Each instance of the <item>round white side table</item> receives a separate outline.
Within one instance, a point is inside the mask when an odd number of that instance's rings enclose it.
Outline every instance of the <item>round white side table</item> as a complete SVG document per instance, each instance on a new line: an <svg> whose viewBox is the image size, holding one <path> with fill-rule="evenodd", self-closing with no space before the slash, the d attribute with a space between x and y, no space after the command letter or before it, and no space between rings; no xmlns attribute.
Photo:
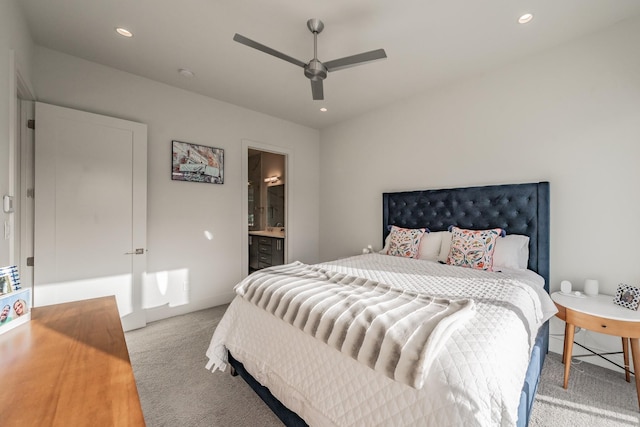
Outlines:
<svg viewBox="0 0 640 427"><path fill-rule="evenodd" d="M566 322L563 354L564 372L564 389L568 387L569 376L574 339L575 326L601 333L621 337L623 350L626 382L630 382L629 358L629 342L631 346L633 364L636 371L640 368L640 312L627 309L618 305L613 302L614 297L609 295L584 296L580 297L564 294L560 292L555 292L551 296L558 309L556 316ZM634 373L639 405L640 408L640 377Z"/></svg>

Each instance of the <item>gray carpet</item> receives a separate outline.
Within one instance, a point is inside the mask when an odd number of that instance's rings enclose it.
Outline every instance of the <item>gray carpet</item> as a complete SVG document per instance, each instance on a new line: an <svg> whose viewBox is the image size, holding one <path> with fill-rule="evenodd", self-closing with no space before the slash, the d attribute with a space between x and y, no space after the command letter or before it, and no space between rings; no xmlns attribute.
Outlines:
<svg viewBox="0 0 640 427"><path fill-rule="evenodd" d="M144 415L148 427L170 426L175 427L228 427L283 426L280 421L240 377L233 377L228 373L217 372L213 373L204 369L208 359L205 355L215 328L227 307L226 305L150 323L147 327L129 332L125 334Z"/></svg>
<svg viewBox="0 0 640 427"><path fill-rule="evenodd" d="M564 366L558 353L548 353L531 415L529 426L544 427L569 426L617 427L626 426L640 426L640 415L635 386L635 378L631 375L631 383L625 382L624 374L574 359L571 367L568 390L563 389Z"/></svg>
<svg viewBox="0 0 640 427"><path fill-rule="evenodd" d="M145 328L125 333L146 423L148 427L165 426L181 427L218 426L282 426L282 424L240 377L232 377L227 373L211 373L204 368L207 361L205 354L214 329L227 306L221 306L152 323ZM582 426L606 427L640 426L640 417L634 382L626 383L622 374L587 363L574 362L568 390L562 389L563 369L559 354L548 353L530 422L531 427Z"/></svg>

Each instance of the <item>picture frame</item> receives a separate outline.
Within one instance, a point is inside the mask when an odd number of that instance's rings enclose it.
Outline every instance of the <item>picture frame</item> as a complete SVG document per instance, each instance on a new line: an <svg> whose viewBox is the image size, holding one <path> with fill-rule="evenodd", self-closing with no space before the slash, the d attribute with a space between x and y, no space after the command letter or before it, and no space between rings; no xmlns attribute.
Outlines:
<svg viewBox="0 0 640 427"><path fill-rule="evenodd" d="M632 286L626 284L620 283L617 288L616 294L613 301L616 304L631 310L637 310L640 305L640 288Z"/></svg>
<svg viewBox="0 0 640 427"><path fill-rule="evenodd" d="M20 283L17 266L13 265L15 266L0 267L0 295L12 292L21 288Z"/></svg>
<svg viewBox="0 0 640 427"><path fill-rule="evenodd" d="M12 329L31 320L31 288L21 289L20 282L17 266L0 267L0 334Z"/></svg>
<svg viewBox="0 0 640 427"><path fill-rule="evenodd" d="M172 168L171 179L179 181L200 182L215 184L224 184L224 149L174 140L172 140Z"/></svg>

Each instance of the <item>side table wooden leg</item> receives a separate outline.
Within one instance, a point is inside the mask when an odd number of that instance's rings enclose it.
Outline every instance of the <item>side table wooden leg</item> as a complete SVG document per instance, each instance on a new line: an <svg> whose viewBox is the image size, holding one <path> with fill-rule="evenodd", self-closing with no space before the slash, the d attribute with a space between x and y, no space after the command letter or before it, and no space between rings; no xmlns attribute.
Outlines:
<svg viewBox="0 0 640 427"><path fill-rule="evenodd" d="M565 330L565 339L564 360L565 364L564 371L564 381L563 388L566 389L568 388L568 384L571 361L573 345L575 332L575 326L567 322ZM636 346L638 343L636 339ZM635 361L635 355L634 357L634 363Z"/></svg>
<svg viewBox="0 0 640 427"><path fill-rule="evenodd" d="M565 332L564 337L565 337L563 345L562 364L566 364L567 346L567 339L569 328L569 323L565 323Z"/></svg>
<svg viewBox="0 0 640 427"><path fill-rule="evenodd" d="M640 366L640 346L638 338L630 338L631 345L632 357L635 372L636 372L635 376L636 390L638 398L639 407L640 409L640 379L637 371Z"/></svg>
<svg viewBox="0 0 640 427"><path fill-rule="evenodd" d="M627 382L630 382L630 378L629 357L629 338L623 337L622 336L623 355L624 359L625 373L625 378Z"/></svg>

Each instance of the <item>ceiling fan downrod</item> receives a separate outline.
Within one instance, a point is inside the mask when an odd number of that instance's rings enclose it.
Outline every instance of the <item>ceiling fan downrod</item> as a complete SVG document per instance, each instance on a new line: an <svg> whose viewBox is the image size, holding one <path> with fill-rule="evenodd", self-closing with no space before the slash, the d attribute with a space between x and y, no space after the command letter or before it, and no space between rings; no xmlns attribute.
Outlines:
<svg viewBox="0 0 640 427"><path fill-rule="evenodd" d="M309 19L307 22L307 28L313 33L314 39L314 56L304 69L305 76L313 81L324 80L327 76L327 68L318 60L317 53L317 35L324 29L324 25L322 21L318 19Z"/></svg>

